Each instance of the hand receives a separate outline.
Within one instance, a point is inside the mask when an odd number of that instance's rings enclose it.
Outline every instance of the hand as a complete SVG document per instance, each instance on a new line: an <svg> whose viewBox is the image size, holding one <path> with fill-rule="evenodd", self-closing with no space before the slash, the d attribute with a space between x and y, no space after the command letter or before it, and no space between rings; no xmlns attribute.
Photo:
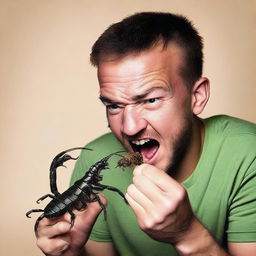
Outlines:
<svg viewBox="0 0 256 256"><path fill-rule="evenodd" d="M87 241L90 234L92 228L98 216L102 209L96 201L92 203L88 203L86 209L82 211L73 211L76 216L74 223L74 225L70 230L70 214L68 213L61 217L57 219L49 219L45 218L41 220L38 227L37 242L38 247L48 256L55 256L59 255L66 256L77 256L83 250L84 246ZM98 195L105 206L106 204L106 199L102 195Z"/></svg>
<svg viewBox="0 0 256 256"><path fill-rule="evenodd" d="M128 187L126 197L136 216L139 225L141 229L154 239L162 242L175 243L179 242L184 234L188 231L194 218L195 218L192 211L186 191L181 184L176 181L163 171L151 165L143 164L139 166L136 166L134 172L133 183Z"/></svg>

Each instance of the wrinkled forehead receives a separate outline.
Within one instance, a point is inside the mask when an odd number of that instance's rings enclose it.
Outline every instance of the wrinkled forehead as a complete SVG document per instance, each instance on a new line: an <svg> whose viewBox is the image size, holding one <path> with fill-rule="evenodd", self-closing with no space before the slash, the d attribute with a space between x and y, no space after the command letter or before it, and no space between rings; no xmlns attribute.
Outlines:
<svg viewBox="0 0 256 256"><path fill-rule="evenodd" d="M164 49L162 45L158 45L148 50L143 51L138 53L132 53L124 57L120 58L115 58L111 56L108 61L105 57L105 61L100 63L98 66L98 77L100 84L105 83L110 81L115 77L124 81L133 77L137 79L141 76L152 73L160 71L164 71L167 74L173 76L179 74L179 70L182 65L183 61L183 51L180 47L173 43L171 43L166 47Z"/></svg>

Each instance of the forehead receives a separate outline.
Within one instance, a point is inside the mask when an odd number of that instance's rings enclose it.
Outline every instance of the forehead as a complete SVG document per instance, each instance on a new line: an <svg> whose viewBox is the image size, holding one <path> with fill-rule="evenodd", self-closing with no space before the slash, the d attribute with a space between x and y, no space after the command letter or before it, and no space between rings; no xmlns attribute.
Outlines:
<svg viewBox="0 0 256 256"><path fill-rule="evenodd" d="M123 83L144 80L158 75L172 80L179 78L179 71L182 64L183 57L183 53L181 48L174 44L169 44L165 49L162 45L158 45L148 50L144 51L140 53L132 54L120 59L110 61L106 61L99 64L98 69L98 76L99 82L101 87L109 83Z"/></svg>

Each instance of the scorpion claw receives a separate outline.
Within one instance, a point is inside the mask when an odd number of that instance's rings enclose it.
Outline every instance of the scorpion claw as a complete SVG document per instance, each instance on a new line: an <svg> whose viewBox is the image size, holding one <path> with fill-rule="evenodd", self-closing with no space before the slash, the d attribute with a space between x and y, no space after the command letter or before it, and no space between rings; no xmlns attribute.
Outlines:
<svg viewBox="0 0 256 256"><path fill-rule="evenodd" d="M40 198L36 201L37 204L41 204L39 203L43 200Z"/></svg>
<svg viewBox="0 0 256 256"><path fill-rule="evenodd" d="M27 212L26 215L26 217L31 218L30 213L31 215L31 212Z"/></svg>

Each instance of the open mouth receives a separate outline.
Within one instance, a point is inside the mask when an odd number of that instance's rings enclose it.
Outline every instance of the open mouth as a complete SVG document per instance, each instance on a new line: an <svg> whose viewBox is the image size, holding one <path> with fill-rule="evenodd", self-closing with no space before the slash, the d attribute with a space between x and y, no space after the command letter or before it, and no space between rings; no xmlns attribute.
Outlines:
<svg viewBox="0 0 256 256"><path fill-rule="evenodd" d="M159 146L159 142L153 139L142 139L140 140L134 140L130 142L130 143L132 147L135 152L139 152L142 154L144 162L149 162L154 157L158 150Z"/></svg>

